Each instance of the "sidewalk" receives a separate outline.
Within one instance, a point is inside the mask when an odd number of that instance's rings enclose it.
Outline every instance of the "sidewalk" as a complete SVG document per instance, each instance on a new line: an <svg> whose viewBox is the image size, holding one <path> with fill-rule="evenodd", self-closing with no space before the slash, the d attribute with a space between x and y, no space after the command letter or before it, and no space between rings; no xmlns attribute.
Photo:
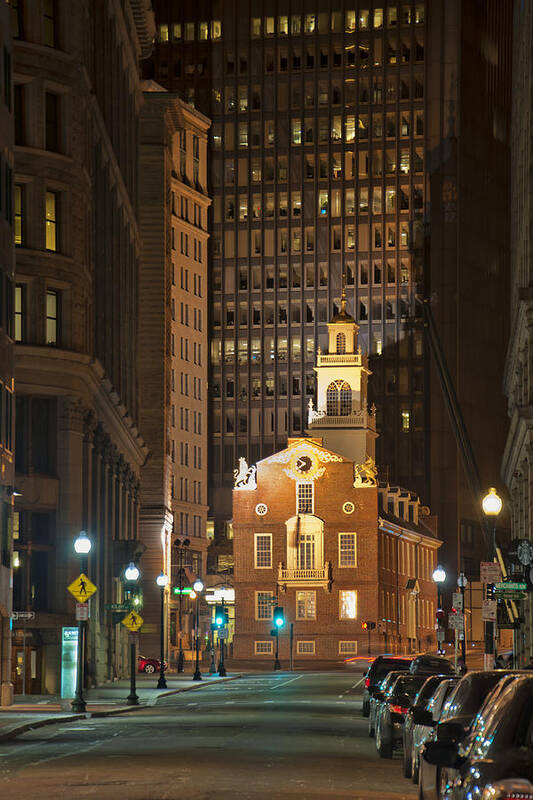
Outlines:
<svg viewBox="0 0 533 800"><path fill-rule="evenodd" d="M136 691L139 698L139 706L128 706L126 700L129 693L129 679L123 679L84 691L84 697L88 707L86 713L75 713L71 711L70 700L63 700L57 696L47 695L15 695L13 706L0 706L0 743L15 738L28 730L46 725L92 717L103 717L126 713L143 708L154 706L159 698L241 678L243 673L232 673L223 678L203 672L201 681L194 681L190 674L166 674L167 689L157 689L158 674L149 676L138 674L136 680Z"/></svg>

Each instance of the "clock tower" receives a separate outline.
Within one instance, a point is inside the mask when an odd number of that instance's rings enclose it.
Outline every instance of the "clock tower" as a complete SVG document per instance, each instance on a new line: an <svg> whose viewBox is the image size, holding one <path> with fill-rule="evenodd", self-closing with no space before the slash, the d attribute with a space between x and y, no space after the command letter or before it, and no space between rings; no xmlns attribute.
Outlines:
<svg viewBox="0 0 533 800"><path fill-rule="evenodd" d="M367 409L367 390L368 378L371 374L368 368L368 357L357 344L359 327L352 316L346 312L346 294L343 286L340 312L333 317L328 325L329 345L327 354L318 349L315 371L317 375L317 406L315 410L311 399L309 404L307 433L310 437L322 437L324 447L362 465L368 458L375 459L375 449L376 429L375 408Z"/></svg>

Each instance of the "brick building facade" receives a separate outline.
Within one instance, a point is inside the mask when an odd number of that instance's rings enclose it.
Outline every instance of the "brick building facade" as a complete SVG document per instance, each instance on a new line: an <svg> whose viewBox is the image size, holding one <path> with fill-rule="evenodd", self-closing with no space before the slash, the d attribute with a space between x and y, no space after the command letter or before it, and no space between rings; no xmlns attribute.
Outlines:
<svg viewBox="0 0 533 800"><path fill-rule="evenodd" d="M377 623L370 645L374 653L384 648L396 652L433 648L436 590L431 578L440 542L436 537L436 521L414 493L379 483L374 461L375 411L367 408L368 363L357 343L358 326L348 313L344 296L340 311L329 324L329 354L319 352L317 365L318 407L309 406L309 437L289 438L288 447L248 468L243 458L236 472L233 496L233 521L235 564L236 621L234 654L237 659L272 657L275 644L270 634L274 604L283 606L287 623L280 641L280 658L288 658L290 623L294 626L294 655L297 661L311 656L319 660L334 660L368 651L368 636L361 623L367 620ZM337 453L327 445L334 440ZM312 435L319 427L321 437Z"/></svg>

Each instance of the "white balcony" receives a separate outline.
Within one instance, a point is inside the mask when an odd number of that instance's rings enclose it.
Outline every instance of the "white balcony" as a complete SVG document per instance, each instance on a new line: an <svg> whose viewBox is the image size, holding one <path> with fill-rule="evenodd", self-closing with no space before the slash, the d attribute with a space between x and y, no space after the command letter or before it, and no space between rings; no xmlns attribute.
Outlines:
<svg viewBox="0 0 533 800"><path fill-rule="evenodd" d="M364 366L363 357L362 353L357 352L358 353L330 354L323 354L321 353L317 354L317 366L338 365L360 366Z"/></svg>
<svg viewBox="0 0 533 800"><path fill-rule="evenodd" d="M365 411L360 411L344 416L333 416L327 415L321 412L310 410L308 416L308 424L310 428L328 427L367 428L375 431L376 425L375 415Z"/></svg>
<svg viewBox="0 0 533 800"><path fill-rule="evenodd" d="M321 587L327 591L331 591L331 563L327 562L321 567L307 569L301 568L287 568L280 562L278 572L278 581L281 591L285 591L288 585L294 586Z"/></svg>

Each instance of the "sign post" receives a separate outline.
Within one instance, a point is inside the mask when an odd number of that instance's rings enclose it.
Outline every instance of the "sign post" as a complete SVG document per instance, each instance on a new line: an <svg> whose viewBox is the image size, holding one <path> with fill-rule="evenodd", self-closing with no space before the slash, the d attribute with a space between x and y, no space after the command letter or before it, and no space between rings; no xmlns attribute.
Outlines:
<svg viewBox="0 0 533 800"><path fill-rule="evenodd" d="M86 705L83 695L84 673L86 638L86 620L77 616L78 620L78 647L77 656L78 664L75 696L71 705L73 711L82 713L86 711ZM86 575L82 572L67 588L71 594L79 604L86 604L91 596L97 591L97 587L92 583ZM88 618L88 608L87 610L87 620Z"/></svg>

